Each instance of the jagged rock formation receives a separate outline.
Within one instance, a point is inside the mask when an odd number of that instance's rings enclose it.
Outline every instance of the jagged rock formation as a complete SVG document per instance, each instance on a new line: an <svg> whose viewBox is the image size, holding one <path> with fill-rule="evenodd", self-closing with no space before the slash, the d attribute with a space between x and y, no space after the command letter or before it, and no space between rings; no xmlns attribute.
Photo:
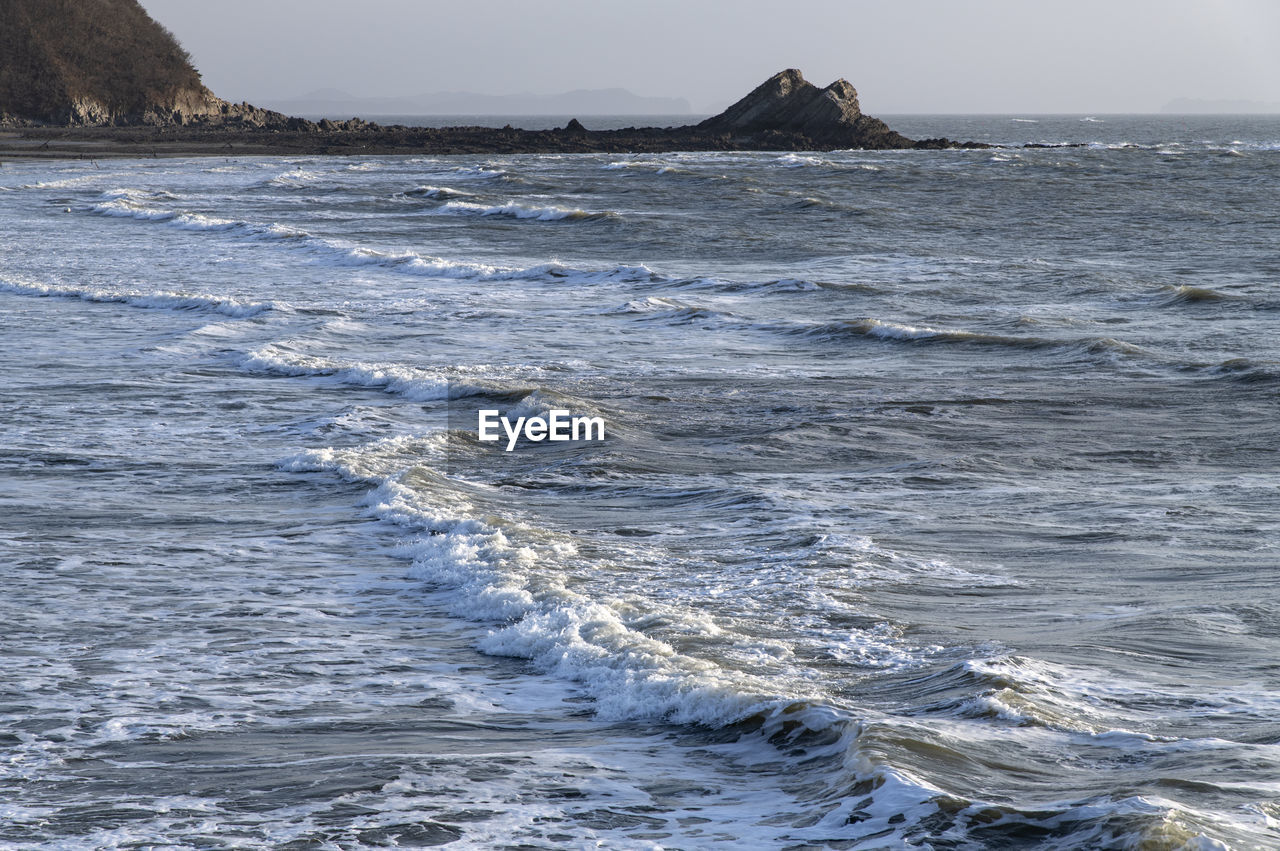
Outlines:
<svg viewBox="0 0 1280 851"><path fill-rule="evenodd" d="M891 130L882 121L861 114L856 89L842 78L821 89L805 80L799 69L787 69L774 75L723 112L696 125L699 131L743 136L755 134L792 134L804 137L819 145L835 147L888 148L914 147L916 143Z"/></svg>

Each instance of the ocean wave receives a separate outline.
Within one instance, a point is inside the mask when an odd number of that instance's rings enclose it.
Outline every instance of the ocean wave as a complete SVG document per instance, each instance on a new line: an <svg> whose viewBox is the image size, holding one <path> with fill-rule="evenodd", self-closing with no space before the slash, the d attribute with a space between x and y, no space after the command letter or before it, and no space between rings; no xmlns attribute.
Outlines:
<svg viewBox="0 0 1280 851"><path fill-rule="evenodd" d="M854 289L871 292L876 290L866 286L855 284L842 284L796 278L784 278L760 280L737 280L708 276L698 276L673 280L663 278L661 282L675 289L694 291L703 290L708 291L734 293L746 292L789 293L812 292L824 289L840 290L845 289Z"/></svg>
<svg viewBox="0 0 1280 851"><path fill-rule="evenodd" d="M771 763L804 760L804 813L776 813L790 836L911 841L950 831L965 837L985 836L994 841L1027 833L1071 837L1083 820L1106 821L1133 809L1131 801L1057 802L1023 810L998 804L949 792L890 759L900 752L910 765L917 755L951 753L954 764L983 761L969 747L1010 738L1008 727L989 724L990 715L961 709L946 714L955 721L917 717L861 719L815 694L804 695L804 682L725 666L681 650L672 643L646 632L647 624L670 619L696 631L705 628L701 619L682 617L680 612L641 612L626 601L591 597L572 577L586 566L575 539L505 520L490 519L467 486L434 472L448 450L447 436L397 437L358 447L309 449L282 460L279 468L294 473L326 473L370 487L363 501L369 514L410 534L397 551L410 562L410 575L426 583L448 611L488 629L476 644L486 654L527 659L538 670L581 685L599 718L606 721L658 721L723 730L727 742L751 742L750 759L760 760L760 746L773 747ZM944 670L942 679L985 691L1022 676L1033 690L1057 679L1015 659L1011 673L998 663L961 663ZM1129 739L1111 729L1097 735L1043 725L1065 751L1079 734L1098 746L1129 750ZM1150 806L1143 810L1151 818L1127 824L1126 835L1135 835L1169 819L1170 807ZM874 667L884 635L872 632L867 650ZM1001 720L1019 727L1027 715L1012 705Z"/></svg>
<svg viewBox="0 0 1280 851"><path fill-rule="evenodd" d="M377 389L417 402L442 401L495 391L496 387L487 387L471 382L455 381L445 372L398 364L341 361L292 352L283 344L269 344L239 357L238 366L248 372L288 377L326 377L345 385Z"/></svg>
<svg viewBox="0 0 1280 851"><path fill-rule="evenodd" d="M299 168L292 171L287 171L268 179L257 185L267 187L282 187L292 189L308 188L322 180L324 176L319 173Z"/></svg>
<svg viewBox="0 0 1280 851"><path fill-rule="evenodd" d="M632 300L612 308L605 309L600 312L605 315L641 315L669 309L678 309L686 305L677 300L666 297L651 297L642 299Z"/></svg>
<svg viewBox="0 0 1280 851"><path fill-rule="evenodd" d="M1230 359L1205 367L1198 367L1198 371L1202 371L1213 377L1218 377L1245 384L1268 384L1280 382L1280 362L1258 360L1243 357Z"/></svg>
<svg viewBox="0 0 1280 851"><path fill-rule="evenodd" d="M893 342L962 344L992 346L1029 350L1058 349L1093 354L1114 354L1131 355L1148 354L1142 347L1108 337L1092 337L1063 340L1043 337L1006 335L957 329L943 329L926 326L915 326L869 318L865 319L781 326L783 332L824 340L836 341L853 337L869 338Z"/></svg>
<svg viewBox="0 0 1280 851"><path fill-rule="evenodd" d="M1251 294L1231 292L1225 292L1211 288L1191 285L1169 285L1161 288L1156 294L1143 296L1140 301L1159 307L1172 307L1184 305L1219 305L1225 308L1267 311L1280 309L1280 301L1257 297Z"/></svg>
<svg viewBox="0 0 1280 851"><path fill-rule="evenodd" d="M355 246L278 223L259 223L221 218L212 215L146 206L136 190L120 190L108 200L90 206L88 210L97 215L159 223L189 231L217 233L283 245L320 262L346 267L373 266L401 274L431 277L488 280L543 280L587 284L620 282L666 284L679 289L736 292L755 291L785 293L827 290L879 292L871 285L788 278L761 280L736 280L707 276L676 278L657 272L643 264L623 264L595 269L571 267L554 261L527 267L488 264L423 255L413 251L394 251ZM493 207L462 201L449 201L439 209L454 207L456 215L507 215L529 218L542 216L592 219L616 214L567 211L560 208Z"/></svg>
<svg viewBox="0 0 1280 851"><path fill-rule="evenodd" d="M106 176L100 173L43 181L31 184L22 184L16 188L20 189L29 190L74 188L101 181Z"/></svg>
<svg viewBox="0 0 1280 851"><path fill-rule="evenodd" d="M615 170L637 168L656 170L665 167L665 164L657 161L643 160L622 160L611 162L601 166L602 169L609 170Z"/></svg>
<svg viewBox="0 0 1280 851"><path fill-rule="evenodd" d="M675 324L685 324L702 320L730 320L739 318L731 313L691 304L669 297L657 296L631 300L621 305L601 311L602 315L631 316L648 321L656 320L669 322Z"/></svg>
<svg viewBox="0 0 1280 851"><path fill-rule="evenodd" d="M405 466L443 457L444 448L420 438L397 438L354 449L307 450L281 462L282 469L295 472L328 471L373 486L366 502L375 516L419 534L400 550L412 563L412 573L445 595L453 613L471 620L496 624L478 644L485 653L529 659L543 670L583 684L596 699L596 711L603 717L617 719L658 719L723 727L761 713L780 711L795 701L787 700L779 707L772 682L678 653L672 646L632 628L623 613L607 603L594 600L556 579L577 550L569 539L532 544L519 540L518 528L499 528L477 518L483 513L454 488L446 498L432 499L430 481L445 489L449 484L422 466Z"/></svg>
<svg viewBox="0 0 1280 851"><path fill-rule="evenodd" d="M883 170L883 166L866 162L835 160L813 154L787 153L771 161L773 166L784 168L812 168L816 167L849 171L868 171L877 172ZM864 153L855 149L851 149L849 153Z"/></svg>
<svg viewBox="0 0 1280 851"><path fill-rule="evenodd" d="M1033 349L1051 346L1052 342L1044 338L1001 335L954 329L943 329L926 326L917 326L868 318L786 326L783 329L791 333L826 340L837 340L852 337L865 337L888 341L909 342L971 343Z"/></svg>
<svg viewBox="0 0 1280 851"><path fill-rule="evenodd" d="M510 176L506 170L489 166L481 165L477 166L459 166L446 173L454 179L473 180L495 180L505 178Z"/></svg>
<svg viewBox="0 0 1280 851"><path fill-rule="evenodd" d="M442 278L461 278L483 280L567 280L583 284L628 281L643 282L659 280L660 276L642 264L624 264L598 269L578 269L551 262L529 267L503 266L426 256L410 251L389 251L350 245L277 223L264 224L222 218L198 213L162 209L143 205L132 196L121 196L89 206L88 211L98 215L157 223L189 231L231 234L236 237L285 245L317 261L344 267L372 266L402 274Z"/></svg>
<svg viewBox="0 0 1280 851"><path fill-rule="evenodd" d="M422 185L403 192L405 196L425 198L432 200L443 200L464 197L472 197L471 193L445 187L439 187L427 185Z"/></svg>
<svg viewBox="0 0 1280 851"><path fill-rule="evenodd" d="M819 166L824 167L833 167L839 165L835 162L813 155L792 153L788 153L774 160L774 164L784 167L795 168Z"/></svg>
<svg viewBox="0 0 1280 851"><path fill-rule="evenodd" d="M555 206L535 207L525 206L512 202L496 205L488 205L465 201L449 201L431 212L441 215L454 215L501 216L519 219L534 219L540 221L558 221L562 220L581 221L591 221L609 218L616 218L618 214L611 211L595 212Z"/></svg>
<svg viewBox="0 0 1280 851"><path fill-rule="evenodd" d="M100 303L117 303L141 308L212 312L235 318L248 318L270 311L283 309L279 303L246 301L230 297L167 291L146 292L85 287L61 287L32 282L23 283L0 280L0 291L21 295L72 299Z"/></svg>
<svg viewBox="0 0 1280 851"><path fill-rule="evenodd" d="M1133 682L1095 670L1021 656L1000 656L962 661L912 681L921 694L960 695L929 706L929 711L966 718L996 720L1018 726L1038 727L1069 734L1082 733L1125 747L1125 738L1140 745L1181 745L1188 740L1143 730L1153 704L1183 706L1193 700L1202 715L1251 714L1263 719L1274 715L1278 698L1264 689L1241 688L1218 691L1192 691L1175 687ZM1127 617L1141 617L1141 612L1128 612Z"/></svg>
<svg viewBox="0 0 1280 851"><path fill-rule="evenodd" d="M182 196L162 190L151 190L132 187L118 187L102 191L100 197L111 200L124 200L139 203L146 201L173 201L180 200Z"/></svg>
<svg viewBox="0 0 1280 851"><path fill-rule="evenodd" d="M648 160L622 160L611 162L600 167L605 170L627 170L632 169L641 170L660 175L673 174L694 174L691 170L680 167L670 163Z"/></svg>
<svg viewBox="0 0 1280 851"><path fill-rule="evenodd" d="M243 235L255 238L277 240L298 239L308 236L305 232L276 224L261 225L239 220L226 219L205 214L146 206L141 199L158 200L155 196L138 190L118 189L102 194L107 200L89 206L90 211L101 216L165 223L178 228L191 231L238 232Z"/></svg>
<svg viewBox="0 0 1280 851"><path fill-rule="evenodd" d="M824 199L813 197L804 197L799 200L789 203L787 206L792 209L809 209L818 208L839 209L838 206Z"/></svg>
<svg viewBox="0 0 1280 851"><path fill-rule="evenodd" d="M1209 288L1186 285L1164 287L1164 297L1160 303L1167 305L1212 302L1217 302L1231 299L1231 296Z"/></svg>

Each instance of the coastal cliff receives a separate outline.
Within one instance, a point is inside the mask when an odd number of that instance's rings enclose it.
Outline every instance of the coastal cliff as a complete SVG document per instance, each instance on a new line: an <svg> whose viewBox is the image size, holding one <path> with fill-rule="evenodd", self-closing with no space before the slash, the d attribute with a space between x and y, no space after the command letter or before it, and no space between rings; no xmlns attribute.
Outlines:
<svg viewBox="0 0 1280 851"><path fill-rule="evenodd" d="M73 127L131 126L179 126L192 123L265 126L288 119L283 115L221 100L205 87L188 54L169 31L150 17L137 0L3 0L0 4L0 115L9 125L40 124Z"/></svg>

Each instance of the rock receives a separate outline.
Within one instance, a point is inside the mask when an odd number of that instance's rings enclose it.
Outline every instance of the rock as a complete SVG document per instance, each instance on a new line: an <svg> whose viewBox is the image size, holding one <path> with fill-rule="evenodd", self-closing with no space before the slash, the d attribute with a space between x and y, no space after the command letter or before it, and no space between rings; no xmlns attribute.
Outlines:
<svg viewBox="0 0 1280 851"><path fill-rule="evenodd" d="M912 147L912 141L892 131L881 121L861 114L856 89L844 79L839 79L822 89L806 81L798 69L787 69L774 75L723 112L696 125L697 130L735 135L766 133L795 134L831 147L864 147L881 148Z"/></svg>
<svg viewBox="0 0 1280 851"><path fill-rule="evenodd" d="M856 90L842 78L822 90L805 80L799 69L788 69L777 73L718 115L701 122L698 126L706 130L737 132L752 132L765 130L796 131L810 135L814 132L823 133L839 126L852 127L861 115Z"/></svg>

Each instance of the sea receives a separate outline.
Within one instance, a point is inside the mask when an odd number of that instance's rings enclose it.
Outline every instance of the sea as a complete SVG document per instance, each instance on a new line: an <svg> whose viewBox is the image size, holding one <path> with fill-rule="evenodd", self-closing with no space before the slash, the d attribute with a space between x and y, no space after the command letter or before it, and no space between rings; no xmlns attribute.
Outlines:
<svg viewBox="0 0 1280 851"><path fill-rule="evenodd" d="M225 157L4 161L0 185L0 847L47 849L347 849L443 846L482 849L1256 849L1280 844L1280 117L1030 116L893 116L900 133L992 142L995 149L486 156ZM479 442L479 415L599 418L603 440Z"/></svg>

